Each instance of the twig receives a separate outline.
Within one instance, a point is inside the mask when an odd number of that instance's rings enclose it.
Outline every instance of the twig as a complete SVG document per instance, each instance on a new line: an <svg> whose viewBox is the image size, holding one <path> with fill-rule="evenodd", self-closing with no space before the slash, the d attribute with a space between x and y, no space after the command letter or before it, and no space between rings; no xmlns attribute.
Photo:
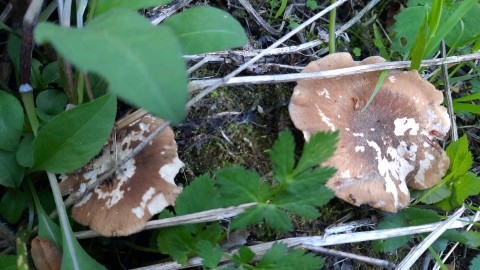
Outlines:
<svg viewBox="0 0 480 270"><path fill-rule="evenodd" d="M157 25L164 20L172 15L178 10L184 7L189 4L192 0L177 0L179 1L174 1L164 7L158 9L154 9L154 12L159 12L149 18L152 24Z"/></svg>
<svg viewBox="0 0 480 270"><path fill-rule="evenodd" d="M11 16L12 6L12 5L9 1L1 13L0 16L0 22L4 22Z"/></svg>
<svg viewBox="0 0 480 270"><path fill-rule="evenodd" d="M246 210L246 209L256 205L256 203L247 203L238 206L232 207L209 210L186 215L169 218L162 219L149 221L146 226L144 230L149 230L168 227L183 225L188 224L193 224L216 221L231 218L238 215ZM75 232L76 239L80 239L91 238L101 236L100 234L92 230Z"/></svg>
<svg viewBox="0 0 480 270"><path fill-rule="evenodd" d="M458 140L458 132L456 122L456 117L454 112L451 89L449 81L448 67L446 63L445 63L441 65L442 71L442 72L444 79L445 94L448 106L447 107L450 118L451 124L451 132L452 140L454 141ZM442 41L442 55L445 59L446 55L446 50L445 43L446 42Z"/></svg>
<svg viewBox="0 0 480 270"><path fill-rule="evenodd" d="M264 243L248 247L258 256L264 255L271 247L274 243L278 242L286 244L290 248L296 247L302 245L307 245L311 247L318 247L335 245L385 239L394 237L424 233L433 231L443 224L443 222L438 222L434 223L393 229L375 230L375 231L351 233L325 236L318 236L291 238L282 239L277 241ZM198 257L195 257L188 260L186 265L182 265L176 262L163 263L135 269L136 270L150 270L173 269L179 269L202 265L202 259ZM479 217L471 216L456 220L447 228L450 229L461 228L469 224L469 222L476 222ZM227 258L223 257L221 261L227 261ZM236 250L231 253L239 252Z"/></svg>
<svg viewBox="0 0 480 270"><path fill-rule="evenodd" d="M246 10L250 15L252 15L256 22L262 26L266 31L273 35L278 36L282 34L281 30L277 30L275 29L269 24L259 15L250 3L249 1L245 0L238 0L238 1ZM282 28L283 26L284 22L283 24L282 22Z"/></svg>
<svg viewBox="0 0 480 270"><path fill-rule="evenodd" d="M386 268L395 268L396 266L395 264L386 260L378 259L360 255L344 252L325 248L321 247L315 247L307 245L302 245L299 247L316 252L323 253L328 255L342 257L360 261L373 265Z"/></svg>
<svg viewBox="0 0 480 270"><path fill-rule="evenodd" d="M368 72L376 71L400 69L409 67L411 61L396 61L394 62L390 62L365 65L340 69L306 73L285 74L275 75L270 75L248 76L231 78L225 82L226 86L242 85L249 84L279 83L286 82L291 82L301 80L316 79L338 77ZM422 61L421 66L423 67L464 62L480 59L480 53L474 53L465 55L448 57L444 59L431 59ZM210 79L206 80L198 80L190 82L190 91L201 89L215 85L224 80L225 79Z"/></svg>
<svg viewBox="0 0 480 270"><path fill-rule="evenodd" d="M340 33L341 33L345 31L358 21L370 10L379 2L381 1L379 0L375 0L371 1L354 17L345 24L342 26L335 32L337 37Z"/></svg>
<svg viewBox="0 0 480 270"><path fill-rule="evenodd" d="M340 0L337 2L329 6L306 21L278 40L263 51L230 73L204 90L194 97L188 102L186 106L187 110L204 97L219 87L223 85L248 67L267 54L271 50L277 47L294 35L304 28L312 23L319 18L323 16L331 10L341 5L348 0Z"/></svg>
<svg viewBox="0 0 480 270"><path fill-rule="evenodd" d="M444 232L451 227L451 225L457 221L461 216L465 210L465 206L464 205L459 209L451 216L446 220L440 223L436 229L430 234L419 244L409 252L409 253L401 263L397 265L396 270L409 269L417 260Z"/></svg>

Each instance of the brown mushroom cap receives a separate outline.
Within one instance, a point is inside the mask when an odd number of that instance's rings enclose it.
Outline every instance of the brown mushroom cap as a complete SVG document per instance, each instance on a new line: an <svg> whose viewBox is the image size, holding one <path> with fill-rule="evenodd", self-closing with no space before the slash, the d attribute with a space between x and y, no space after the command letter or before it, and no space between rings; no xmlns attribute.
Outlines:
<svg viewBox="0 0 480 270"><path fill-rule="evenodd" d="M86 194L72 209L72 216L78 222L91 228L105 236L122 236L131 234L142 230L149 219L154 215L160 212L168 205L174 205L175 199L182 189L175 185L174 178L184 164L179 159L177 153L177 147L172 129L168 127L136 156L121 167L111 179L105 181L91 192ZM64 194L75 192L80 189L85 188L85 184L91 181L96 181L99 176L114 166L115 162L124 158L144 139L165 122L149 115L145 115L119 131L110 140L99 155L86 166L79 171L69 175L62 176L61 189Z"/></svg>
<svg viewBox="0 0 480 270"><path fill-rule="evenodd" d="M63 255L58 246L57 247L54 243L47 239L38 237L35 237L31 243L31 255L35 265L38 270L61 270L62 259Z"/></svg>
<svg viewBox="0 0 480 270"><path fill-rule="evenodd" d="M373 72L327 79L305 80L299 81L294 91L289 108L290 115L296 127L303 131L306 141L313 134L320 131L340 130L340 137L335 154L324 164L338 168L337 173L327 182L327 186L336 192L336 196L354 205L368 204L382 210L394 212L409 205L410 195L407 186L417 189L429 188L439 182L449 166L449 159L445 152L435 143L436 139L443 138L450 128L449 118L446 109L440 105L444 96L429 83L421 78L416 71L401 72L397 71L390 71L377 94L367 109L362 111L373 92L381 72ZM356 63L348 53L336 53L310 63L302 72L312 72L344 68L384 62L382 57L371 57Z"/></svg>

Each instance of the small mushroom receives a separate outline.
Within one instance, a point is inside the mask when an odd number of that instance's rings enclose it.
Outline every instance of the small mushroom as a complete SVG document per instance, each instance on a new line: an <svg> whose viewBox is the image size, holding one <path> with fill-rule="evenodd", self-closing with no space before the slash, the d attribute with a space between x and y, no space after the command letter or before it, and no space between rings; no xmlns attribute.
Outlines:
<svg viewBox="0 0 480 270"><path fill-rule="evenodd" d="M183 189L175 185L174 178L179 171L184 165L177 156L177 147L172 129L168 127L153 140L137 155L122 166L112 178L105 181L92 191L87 193L72 207L72 216L78 222L106 236L125 236L142 230L150 218L170 205L174 205L177 196ZM101 153L88 164L77 172L61 176L62 180L60 187L64 195L86 189L86 184L92 181L96 181L100 175L113 167L117 161L121 160L131 153L131 151L156 129L165 122L150 115L145 115L115 133L107 143Z"/></svg>
<svg viewBox="0 0 480 270"><path fill-rule="evenodd" d="M358 206L364 204L386 211L394 212L409 205L410 195L407 186L416 189L426 189L438 183L449 167L449 158L435 141L444 137L450 128L450 124L447 110L441 106L443 95L432 84L422 79L416 71L390 71L377 94L367 109L363 110L374 90L379 78L380 72L371 72L335 78L299 81L294 90L289 107L290 115L295 126L303 131L306 141L313 134L320 131L334 131L339 130L340 134L336 153L323 164L335 167L339 170L327 183L328 187L335 191L336 196L350 203ZM302 72L315 72L385 62L381 57L370 57L360 62L353 61L349 53L336 53L310 63Z"/></svg>

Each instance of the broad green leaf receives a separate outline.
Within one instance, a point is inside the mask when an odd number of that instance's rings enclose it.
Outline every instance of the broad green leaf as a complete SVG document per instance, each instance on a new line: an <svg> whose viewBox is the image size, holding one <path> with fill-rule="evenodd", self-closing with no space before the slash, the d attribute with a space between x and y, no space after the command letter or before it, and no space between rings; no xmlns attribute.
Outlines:
<svg viewBox="0 0 480 270"><path fill-rule="evenodd" d="M463 204L465 199L470 196L477 195L480 193L480 178L473 173L468 172L461 176L453 182L453 189L457 205L456 206Z"/></svg>
<svg viewBox="0 0 480 270"><path fill-rule="evenodd" d="M480 254L477 254L470 263L469 270L475 270L480 269Z"/></svg>
<svg viewBox="0 0 480 270"><path fill-rule="evenodd" d="M69 224L67 229L62 227L62 232L63 254L61 270L81 270L85 269L98 270L106 270L106 268L102 265L97 262L92 258L86 252L81 246L78 242L73 233Z"/></svg>
<svg viewBox="0 0 480 270"><path fill-rule="evenodd" d="M17 147L22 133L23 127L24 116L23 109L19 101L13 96L4 91L0 91L0 128L1 132L0 141L0 150L14 151Z"/></svg>
<svg viewBox="0 0 480 270"><path fill-rule="evenodd" d="M3 195L0 201L0 214L5 220L11 224L15 224L20 218L27 204L27 198L24 192L17 189L8 189Z"/></svg>
<svg viewBox="0 0 480 270"><path fill-rule="evenodd" d="M449 173L453 173L455 177L461 176L465 174L471 167L473 163L473 158L471 154L468 149L468 141L466 135L464 135L456 141L452 142L447 148L446 151L450 159L450 163Z"/></svg>
<svg viewBox="0 0 480 270"><path fill-rule="evenodd" d="M336 144L338 140L338 131L336 132L319 132L311 136L310 140L304 146L302 155L294 171L294 175L296 176L308 169L312 167L316 166L325 161L334 153L336 148Z"/></svg>
<svg viewBox="0 0 480 270"><path fill-rule="evenodd" d="M422 209L414 208L410 208L400 212L396 214L389 214L378 224L377 229L383 229L398 228L403 227L419 225L427 223L436 222L440 220L440 218L434 211ZM399 248L412 238L411 234L406 236L394 237L391 238L373 241L372 244L374 251L379 252L392 252Z"/></svg>
<svg viewBox="0 0 480 270"><path fill-rule="evenodd" d="M134 0L136 1L128 0L98 0L95 11L95 15L97 16L111 9L116 8L124 8L132 10L137 10L145 8L149 8L166 4L172 1L170 0Z"/></svg>
<svg viewBox="0 0 480 270"><path fill-rule="evenodd" d="M216 268L220 262L220 261L224 254L221 248L218 244L212 245L212 243L208 241L203 240L199 242L198 242L196 246L197 251L198 255L202 258L202 263L203 267L210 268Z"/></svg>
<svg viewBox="0 0 480 270"><path fill-rule="evenodd" d="M47 85L51 83L60 83L60 73L58 64L57 60L46 65L42 72L42 78L43 82L47 84Z"/></svg>
<svg viewBox="0 0 480 270"><path fill-rule="evenodd" d="M171 28L175 33L181 44L183 49L183 53L188 54L196 54L228 49L245 45L247 39L242 26L229 14L219 9L207 6L194 7L173 16L165 20L162 24Z"/></svg>
<svg viewBox="0 0 480 270"><path fill-rule="evenodd" d="M285 211L274 206L270 205L271 206L267 206L265 213L265 220L268 226L274 229L279 232L285 232L290 230L294 227L289 216Z"/></svg>
<svg viewBox="0 0 480 270"><path fill-rule="evenodd" d="M125 9L114 9L92 20L87 26L81 29L66 28L47 23L41 23L36 27L35 38L37 42L43 44L47 42L51 43L58 52L84 72L91 72L99 74L109 82L110 91L117 95L127 102L137 106L142 107L154 114L177 123L181 121L185 114L185 107L187 96L187 79L185 63L182 57L181 47L175 34L168 26L152 26L149 21L138 14L134 11Z"/></svg>
<svg viewBox="0 0 480 270"><path fill-rule="evenodd" d="M33 170L46 170L51 172L60 173L70 172L84 165L100 151L111 132L115 118L116 110L116 98L110 94L90 102L76 107L62 113L47 123L39 132L33 143L34 155L34 163Z"/></svg>
<svg viewBox="0 0 480 270"><path fill-rule="evenodd" d="M256 172L250 171L240 167L233 167L231 168L227 168L221 169L216 172L216 181L219 185L219 191L221 195L221 198L225 206L239 205L244 203L253 202L266 202L267 198L267 192L269 189L265 183L261 181L259 176Z"/></svg>
<svg viewBox="0 0 480 270"><path fill-rule="evenodd" d="M39 118L44 121L47 122L57 115L63 112L67 103L67 97L63 92L56 90L50 89L41 92L37 95L36 102L37 107L35 110Z"/></svg>
<svg viewBox="0 0 480 270"><path fill-rule="evenodd" d="M453 99L454 104L455 102L470 101L480 99L480 92L476 92L478 93L474 93L460 98Z"/></svg>
<svg viewBox="0 0 480 270"><path fill-rule="evenodd" d="M38 235L39 237L47 239L58 246L59 248L63 248L62 235L61 228L51 219L45 211L38 197L37 192L34 187L30 180L29 182L30 192L31 192L37 213L38 223Z"/></svg>
<svg viewBox="0 0 480 270"><path fill-rule="evenodd" d="M26 228L22 227L17 231L16 238L16 250L18 259L17 260L17 269L20 270L27 270L29 269L28 262L28 251L27 247L28 237L28 232Z"/></svg>
<svg viewBox="0 0 480 270"><path fill-rule="evenodd" d="M446 44L450 47L460 47L476 39L480 34L480 30L478 26L480 25L480 3L477 2L465 15L457 25L445 36L445 40Z"/></svg>
<svg viewBox="0 0 480 270"><path fill-rule="evenodd" d="M480 105L464 103L460 102L454 102L453 104L454 110L456 113L461 112L469 112L471 113L480 114Z"/></svg>
<svg viewBox="0 0 480 270"><path fill-rule="evenodd" d="M18 257L13 255L0 255L0 269L5 270L17 270L17 261Z"/></svg>
<svg viewBox="0 0 480 270"><path fill-rule="evenodd" d="M286 177L292 173L295 163L294 154L295 148L295 144L293 136L290 131L282 131L275 142L270 152L270 157L272 161L273 165L273 170L275 174L276 179L281 183L285 182Z"/></svg>
<svg viewBox="0 0 480 270"><path fill-rule="evenodd" d="M20 143L16 152L16 157L17 163L21 166L28 168L32 167L34 162L33 153L33 141L34 137L33 134L27 134L21 139Z"/></svg>
<svg viewBox="0 0 480 270"><path fill-rule="evenodd" d="M406 58L409 54L412 49L420 28L429 9L428 7L424 6L411 6L409 2L409 7L401 10L399 14L395 16L396 23L392 27L396 34L392 41L392 50L396 51L402 54ZM412 20L413 17L416 20Z"/></svg>
<svg viewBox="0 0 480 270"><path fill-rule="evenodd" d="M442 201L442 200L451 196L451 190L445 185L443 185L440 187L432 193L420 201L426 204L433 204ZM411 190L411 197L418 198L424 197L423 196L430 190L428 189L426 190Z"/></svg>
<svg viewBox="0 0 480 270"><path fill-rule="evenodd" d="M231 229L238 229L245 228L250 225L258 224L263 220L265 211L266 211L266 206L265 206L259 205L261 206L255 206L247 209L242 213L232 220Z"/></svg>
<svg viewBox="0 0 480 270"><path fill-rule="evenodd" d="M0 185L12 187L19 187L23 179L25 173L25 169L18 164L17 161L15 152L12 152L0 150Z"/></svg>
<svg viewBox="0 0 480 270"><path fill-rule="evenodd" d="M304 270L314 270L321 269L324 264L324 259L316 256L312 253L306 253L305 250L299 249L288 250L287 245L282 243L274 243L269 251L264 255L260 261L256 266L255 269L280 269L284 270L289 269L300 269L299 266Z"/></svg>
<svg viewBox="0 0 480 270"><path fill-rule="evenodd" d="M203 175L198 177L187 186L178 197L176 201L175 211L177 215L183 215L222 207L220 200L220 196L215 187L213 181L208 175Z"/></svg>

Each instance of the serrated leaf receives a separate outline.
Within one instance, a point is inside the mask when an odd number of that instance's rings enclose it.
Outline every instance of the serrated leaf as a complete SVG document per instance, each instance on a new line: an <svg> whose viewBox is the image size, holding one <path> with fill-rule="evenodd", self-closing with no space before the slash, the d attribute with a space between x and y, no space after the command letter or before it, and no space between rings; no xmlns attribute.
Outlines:
<svg viewBox="0 0 480 270"><path fill-rule="evenodd" d="M17 261L18 257L13 255L0 255L0 269L5 270L17 270Z"/></svg>
<svg viewBox="0 0 480 270"><path fill-rule="evenodd" d="M3 91L0 91L0 129L2 133L0 137L0 150L15 151L19 142L22 134L24 117L23 109L19 101L13 96Z"/></svg>
<svg viewBox="0 0 480 270"><path fill-rule="evenodd" d="M188 185L176 199L176 205L175 210L178 215L183 215L222 207L220 200L220 196L215 187L212 179L207 175L203 175L198 177Z"/></svg>
<svg viewBox="0 0 480 270"><path fill-rule="evenodd" d="M265 220L268 226L279 232L285 232L290 230L294 227L293 226L290 216L283 210L276 207L272 205L266 207L265 216Z"/></svg>
<svg viewBox="0 0 480 270"><path fill-rule="evenodd" d="M467 172L462 176L457 179L453 182L453 190L454 192L457 205L461 205L467 197L475 195L478 195L480 192L480 178L478 177L474 174L470 172Z"/></svg>
<svg viewBox="0 0 480 270"><path fill-rule="evenodd" d="M12 187L19 187L23 179L25 173L25 169L18 164L17 161L15 152L0 150L0 185Z"/></svg>
<svg viewBox="0 0 480 270"><path fill-rule="evenodd" d="M247 39L242 26L229 14L219 9L207 6L201 6L188 9L165 20L162 24L171 28L176 34L181 44L185 54L197 54L244 46Z"/></svg>
<svg viewBox="0 0 480 270"><path fill-rule="evenodd" d="M420 201L426 204L433 204L441 201L451 196L452 192L451 191L446 185L442 185L432 193ZM417 198L421 198L422 196L428 193L430 189L426 189L428 190L412 190L411 193L411 197Z"/></svg>
<svg viewBox="0 0 480 270"><path fill-rule="evenodd" d="M396 34L392 41L392 50L396 51L400 53L406 57L403 58L406 58L412 49L420 28L429 9L427 6L412 6L409 2L409 7L401 10L399 14L395 16L396 23L392 27ZM413 17L416 20L412 20Z"/></svg>
<svg viewBox="0 0 480 270"><path fill-rule="evenodd" d="M378 224L377 228L382 229L399 228L403 227L419 225L427 223L436 222L440 220L440 218L436 212L429 210L414 208L409 208L396 214L389 214ZM378 240L372 242L372 245L375 252L392 252L402 246L410 240L413 236L408 235L406 236L394 237L386 239Z"/></svg>
<svg viewBox="0 0 480 270"><path fill-rule="evenodd" d="M330 178L336 173L336 169L332 167L317 167L312 170L308 170L298 175L291 181L286 188L289 192L296 194L307 193L315 192L319 188L323 186L328 180Z"/></svg>
<svg viewBox="0 0 480 270"><path fill-rule="evenodd" d="M216 182L220 185L218 189L221 195L222 202L227 206L238 205L249 202L257 202L262 203L266 202L269 188L265 183L260 180L260 176L256 172L250 171L240 167L232 167L218 170L215 174L216 176Z"/></svg>
<svg viewBox="0 0 480 270"><path fill-rule="evenodd" d="M232 221L231 226L232 229L237 229L246 228L247 226L260 223L263 219L264 218L265 206L255 206L245 210L244 212L239 215Z"/></svg>
<svg viewBox="0 0 480 270"><path fill-rule="evenodd" d="M198 254L202 259L202 263L203 267L212 268L216 268L220 262L223 255L224 254L221 248L218 244L213 245L208 241L199 241L196 246L197 252L198 250Z"/></svg>
<svg viewBox="0 0 480 270"><path fill-rule="evenodd" d="M285 182L285 178L292 173L295 163L294 155L295 147L294 137L290 131L282 131L270 151L270 158L273 164L273 169L276 179L281 183Z"/></svg>
<svg viewBox="0 0 480 270"><path fill-rule="evenodd" d="M471 154L468 149L468 141L466 135L453 142L447 147L446 152L450 159L450 167L449 172L454 174L454 178L465 174L471 167L473 163L473 158Z"/></svg>
<svg viewBox="0 0 480 270"><path fill-rule="evenodd" d="M238 254L234 254L232 257L232 261L236 264L238 265L247 264L253 260L255 256L255 254L251 249L246 246L241 246L243 247L240 247Z"/></svg>
<svg viewBox="0 0 480 270"><path fill-rule="evenodd" d="M52 89L48 89L41 92L37 95L36 102L37 107L35 110L37 114L40 119L46 122L50 120L57 115L63 112L67 103L67 99L66 95L62 92L57 90Z"/></svg>
<svg viewBox="0 0 480 270"><path fill-rule="evenodd" d="M480 269L480 254L477 254L470 263L469 268L469 270L475 270Z"/></svg>
<svg viewBox="0 0 480 270"><path fill-rule="evenodd" d="M313 269L311 270L321 269L324 264L324 259L320 257L315 256L315 254L309 253L305 253L305 251L300 249L294 249L287 252L287 244L275 243L271 246L271 250L266 253L255 267L255 269L300 269L297 267L301 266L301 269L306 270Z"/></svg>
<svg viewBox="0 0 480 270"><path fill-rule="evenodd" d="M45 170L57 173L63 173L70 172L80 167L86 163L100 151L111 132L115 118L116 110L116 100L114 96L110 95L106 95L91 102L83 104L62 113L47 123L39 132L33 143L34 155L34 165L32 170Z"/></svg>
<svg viewBox="0 0 480 270"><path fill-rule="evenodd" d="M182 264L186 264L188 256L192 254L195 246L195 242L191 232L186 229L185 226L180 226L176 227L165 228L160 230L157 236L157 244L160 252L170 255L173 259Z"/></svg>
<svg viewBox="0 0 480 270"><path fill-rule="evenodd" d="M5 220L11 224L15 224L20 218L22 214L27 203L27 198L24 192L17 189L8 189L3 195L0 201L0 214Z"/></svg>
<svg viewBox="0 0 480 270"><path fill-rule="evenodd" d="M149 8L166 4L172 1L170 0L138 0L134 1L128 0L98 0L95 10L95 15L97 16L108 11L109 10L115 8L124 8L129 9L134 11L145 8Z"/></svg>
<svg viewBox="0 0 480 270"><path fill-rule="evenodd" d="M335 152L336 148L336 144L338 140L338 131L336 132L319 132L311 136L310 140L304 146L303 150L302 155L294 171L294 176L298 175L310 168L316 166L325 161Z"/></svg>
<svg viewBox="0 0 480 270"><path fill-rule="evenodd" d="M84 72L91 72L99 74L109 82L110 90L127 102L137 106L142 107L154 114L177 123L181 121L185 114L185 105L187 97L187 78L185 64L183 59L180 45L174 33L168 26L152 26L149 21L138 14L134 11L125 9L114 9L90 21L88 25L81 29L66 28L47 23L40 23L35 29L35 38L38 43L51 43L59 53Z"/></svg>

